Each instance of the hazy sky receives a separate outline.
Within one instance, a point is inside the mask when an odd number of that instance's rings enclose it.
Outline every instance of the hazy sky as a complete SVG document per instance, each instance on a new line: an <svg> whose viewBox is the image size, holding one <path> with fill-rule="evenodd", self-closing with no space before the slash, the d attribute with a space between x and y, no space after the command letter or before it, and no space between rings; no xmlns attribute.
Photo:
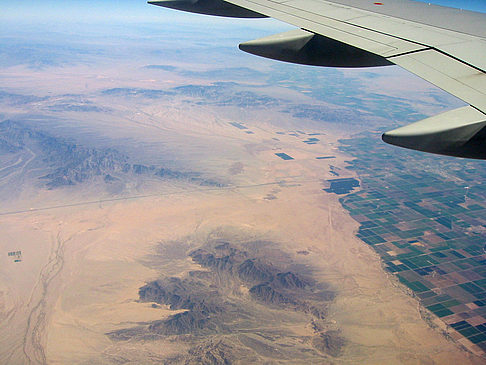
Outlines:
<svg viewBox="0 0 486 365"><path fill-rule="evenodd" d="M0 20L51 20L55 19L69 21L98 21L107 22L119 20L136 22L143 21L158 21L191 22L203 23L216 21L220 23L234 20L211 20L212 17L207 16L195 15L157 7L148 4L143 0L50 0L32 1L20 0L14 1L0 0L1 11ZM426 2L472 10L486 12L486 1L482 0L427 0Z"/></svg>

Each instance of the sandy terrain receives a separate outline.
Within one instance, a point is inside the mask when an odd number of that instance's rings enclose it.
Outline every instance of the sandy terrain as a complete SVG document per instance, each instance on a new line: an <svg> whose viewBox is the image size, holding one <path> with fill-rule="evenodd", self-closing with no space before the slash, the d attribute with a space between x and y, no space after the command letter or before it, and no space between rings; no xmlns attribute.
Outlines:
<svg viewBox="0 0 486 365"><path fill-rule="evenodd" d="M68 137L85 148L113 148L129 157L130 162L200 174L201 180L120 174L118 183L104 184L101 174L83 183L49 189L38 178L46 173L42 158L28 149L0 159L0 364L119 364L200 363L219 351L233 362L278 363L389 364L474 364L483 362L447 338L424 317L416 299L383 270L377 254L354 236L359 225L341 207L338 196L324 191L326 179L354 177L344 162L351 157L338 152L339 140L365 128L369 129L386 120L370 116L369 110L344 109L326 98L341 93L341 81L323 72L290 71L259 60L235 79L200 72L248 65L242 55L227 49L212 51L194 39L179 51L181 41L166 29L166 40L151 33L141 41L135 36L128 41L131 47L116 49L109 40L99 40L103 53L83 53L89 47L83 43L79 55L69 53L66 62L44 67L11 66L0 77L7 91L2 102L2 117L29 121L29 127ZM266 266L295 272L313 282L309 291L325 288L334 295L321 303L323 318L304 305L258 302L251 293L253 283L236 277L237 288L228 294L228 300L250 318L235 314L234 321L249 325L235 333L212 333L207 338L193 333L164 336L151 331L119 340L112 335L159 324L186 309L171 309L167 303L143 301L138 291L147 284L169 277L185 279L195 272L217 276L221 272L198 264L188 255L216 238L224 238L236 246L250 242L273 242L272 251L265 251ZM400 97L403 74L382 73L370 91L386 87ZM145 68L160 63L178 68L175 72ZM292 116L302 105L308 107L307 119ZM15 262L7 252L22 250L22 262ZM223 298L225 293L209 279L209 288ZM438 105L426 103L417 109L434 112ZM333 344L330 333L343 340L343 347ZM285 161L274 154L285 153L294 159ZM249 71L261 70L257 77L243 75ZM233 323L225 317L223 327L232 329ZM211 89L217 80L227 82L222 87ZM419 85L421 94L427 94L429 86ZM320 139L314 144L303 143L310 137ZM191 86L192 90L179 91L176 86ZM350 77L348 88L360 84ZM268 83L267 75L278 78L275 83ZM314 340L323 334L322 341L317 347ZM386 82L391 74L399 82ZM318 118L326 114L332 124ZM313 87L323 90L312 97Z"/></svg>
<svg viewBox="0 0 486 365"><path fill-rule="evenodd" d="M294 136L275 134L280 130L268 124L248 125L254 134L249 135L225 122L216 126L223 137L233 136L234 142L227 155L221 154L220 147L208 148L218 139L209 133L200 135L197 147L216 160L210 163L218 169L226 166L225 174L240 183L223 188L214 189L185 185L175 193L173 185L160 184L152 196L117 201L4 215L0 217L1 248L3 252L22 249L24 261L15 264L6 254L1 256L0 274L2 278L0 302L2 323L0 363L60 364L75 363L157 363L187 351L189 345L158 339L139 341L111 341L106 333L165 318L177 312L139 301L138 291L145 283L158 278L161 272L147 263L161 245L183 239L191 243L183 249L187 251L200 247L208 237L218 233L239 232L240 236L277 242L282 251L295 257L298 263L312 269L314 280L328 284L337 293L325 321L326 326L340 331L347 344L337 358L322 357L322 362L373 364L439 364L452 363L471 364L480 362L422 320L417 302L383 272L377 255L353 235L358 226L342 209L335 194L324 193L321 179L331 178L329 164L341 169L342 177L350 176L343 168L346 157L338 153L333 146L340 135L325 135L326 143L308 146ZM200 267L189 259L164 266L165 275L178 276ZM310 325L292 329L302 337L313 335L313 329ZM273 154L278 151L290 154L296 160L284 161ZM316 156L332 155L337 159L315 160ZM276 328L282 323L275 318Z"/></svg>

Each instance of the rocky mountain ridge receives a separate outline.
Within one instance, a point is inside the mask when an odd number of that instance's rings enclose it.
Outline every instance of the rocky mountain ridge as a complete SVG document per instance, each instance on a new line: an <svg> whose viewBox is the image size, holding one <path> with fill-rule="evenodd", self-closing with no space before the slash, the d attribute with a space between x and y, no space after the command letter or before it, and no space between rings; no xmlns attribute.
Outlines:
<svg viewBox="0 0 486 365"><path fill-rule="evenodd" d="M306 276L272 263L264 251L257 254L250 249L227 242L217 241L191 251L186 255L202 269L191 271L181 277L165 277L148 283L139 289L139 301L179 311L169 317L143 325L111 332L107 334L113 341L142 340L166 338L172 341L188 341L195 344L188 354L184 355L182 363L191 363L197 359L207 364L224 363L223 359L232 359L238 353L246 353L261 360L261 354L283 354L285 347L278 351L270 350L276 337L258 328L269 321L264 312L294 313L300 318L306 318L312 323L326 322L327 305L334 297L334 293L324 286ZM304 341L313 357L338 357L346 343L337 330L331 333L325 325L320 324L313 326L315 334ZM259 334L256 338L247 334L249 327ZM223 338L232 338L229 342Z"/></svg>
<svg viewBox="0 0 486 365"><path fill-rule="evenodd" d="M107 185L130 176L144 175L164 179L175 179L182 180L199 185L210 186L223 186L223 184L215 180L202 177L199 173L190 171L179 171L160 166L147 165L130 162L129 157L112 148L89 148L70 140L52 135L44 131L39 130L24 122L11 120L0 122L0 153L18 153L26 150L31 152L37 158L36 168L42 165L47 173L38 177L44 182L46 187L51 189L83 183L100 176Z"/></svg>

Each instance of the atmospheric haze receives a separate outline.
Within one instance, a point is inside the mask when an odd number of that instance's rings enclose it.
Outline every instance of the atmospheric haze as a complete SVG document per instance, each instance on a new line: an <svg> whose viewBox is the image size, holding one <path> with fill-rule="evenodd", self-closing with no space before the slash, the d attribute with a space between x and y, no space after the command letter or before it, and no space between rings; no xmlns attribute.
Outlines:
<svg viewBox="0 0 486 365"><path fill-rule="evenodd" d="M191 24L196 18L154 8L151 16L114 9L124 15L105 22L95 16L86 21L72 22L73 12L58 24L48 17L37 20L33 9L17 23L16 6L10 4L0 37L0 250L0 364L211 364L244 363L474 364L483 362L444 332L403 285L383 269L379 255L355 236L359 225L340 204L340 195L325 191L327 179L359 178L348 162L355 158L341 150L341 140L367 130L376 130L460 105L458 101L397 68L355 71L324 69L283 64L244 55L234 45L285 28L276 22L241 23L202 17L199 25ZM7 253L21 251L18 261ZM117 4L107 1L107 10Z"/></svg>

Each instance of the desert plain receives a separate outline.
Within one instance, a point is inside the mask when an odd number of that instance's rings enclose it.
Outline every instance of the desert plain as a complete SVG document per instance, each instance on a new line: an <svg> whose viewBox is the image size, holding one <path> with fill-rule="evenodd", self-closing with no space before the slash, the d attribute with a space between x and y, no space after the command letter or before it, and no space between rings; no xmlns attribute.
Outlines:
<svg viewBox="0 0 486 365"><path fill-rule="evenodd" d="M218 51L228 60L243 63L225 71L224 61L215 61L216 51L193 64L173 52L174 44L168 41L165 62L160 62L152 37L137 31L134 43L113 46L111 37L78 47L116 48L114 55L88 53L83 61L37 67L20 63L3 67L0 178L0 251L0 362L6 364L222 364L226 363L407 364L479 364L483 361L449 338L404 286L384 270L378 255L355 236L358 225L340 205L340 195L325 191L331 178L359 178L346 166L351 157L339 149L340 141L367 127L359 122L373 123L367 110L349 110L309 96L313 78L310 69L298 74L258 60L250 67L226 48ZM21 250L21 262L15 262L7 253ZM367 76L342 73L352 83ZM334 120L340 113L354 123L347 125ZM280 79L270 83L264 80L273 70ZM313 105L326 117L316 121ZM204 53L196 42L188 52ZM133 49L141 51L135 60L129 57Z"/></svg>

